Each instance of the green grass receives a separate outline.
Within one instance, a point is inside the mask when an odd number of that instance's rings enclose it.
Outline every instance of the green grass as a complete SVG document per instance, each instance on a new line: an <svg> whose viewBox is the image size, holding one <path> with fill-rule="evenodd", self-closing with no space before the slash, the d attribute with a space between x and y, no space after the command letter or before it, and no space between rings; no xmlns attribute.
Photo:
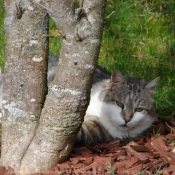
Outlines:
<svg viewBox="0 0 175 175"><path fill-rule="evenodd" d="M107 17L113 10L115 13L109 17L106 21L101 50L99 60L99 64L111 72L115 69L119 69L123 74L135 76L150 81L158 76L161 77L155 96L157 104L157 110L161 118L162 117L169 117L175 115L175 10L175 0L164 1L166 0L108 0L106 15ZM50 37L50 55L55 55L59 56L59 50L61 46L61 41L59 37ZM3 66L5 40L4 39L3 20L4 16L0 16L0 36L1 43L0 48L0 65ZM50 22L50 35L57 34L57 29L52 19ZM0 12L3 14L2 2L0 5Z"/></svg>
<svg viewBox="0 0 175 175"><path fill-rule="evenodd" d="M49 31L49 35L54 37L49 37L49 50L50 48L49 53L49 55L52 55L59 56L59 52L61 47L61 40L59 36L57 36L58 34L58 29L56 25L53 21L54 20L50 19L49 24L50 29Z"/></svg>
<svg viewBox="0 0 175 175"><path fill-rule="evenodd" d="M99 64L111 71L118 68L124 75L131 75L145 79L149 81L158 76L161 77L155 96L157 103L157 107L160 117L167 117L175 115L175 10L175 1L173 0L166 1L162 0L151 0L147 1L135 0L136 1L130 0L124 1L118 0L108 1L108 6L106 11L106 15L109 15L112 11L116 11L106 22L101 51L99 60Z"/></svg>

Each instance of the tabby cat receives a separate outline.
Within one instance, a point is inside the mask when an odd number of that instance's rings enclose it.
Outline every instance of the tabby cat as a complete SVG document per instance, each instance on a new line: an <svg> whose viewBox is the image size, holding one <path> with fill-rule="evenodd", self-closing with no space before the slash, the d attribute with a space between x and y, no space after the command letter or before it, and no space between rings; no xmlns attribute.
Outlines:
<svg viewBox="0 0 175 175"><path fill-rule="evenodd" d="M156 86L159 80L159 77L155 78L155 79L148 83L145 80L127 76L125 78L120 71L116 70L112 74L110 79L103 80L94 84L91 90L91 99L81 128L78 134L77 142L82 142L85 144L90 144L93 142L97 142L101 143L113 140L117 138L122 139L129 136L129 137L134 138L138 137L145 131L150 127L156 115L155 110L155 102L153 97Z"/></svg>

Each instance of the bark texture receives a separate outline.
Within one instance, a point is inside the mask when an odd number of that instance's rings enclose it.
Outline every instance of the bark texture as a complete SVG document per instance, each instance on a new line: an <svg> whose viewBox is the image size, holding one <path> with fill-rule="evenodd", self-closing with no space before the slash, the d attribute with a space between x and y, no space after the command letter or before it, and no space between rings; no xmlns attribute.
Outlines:
<svg viewBox="0 0 175 175"><path fill-rule="evenodd" d="M78 132L83 120L84 115L89 102L90 90L92 82L93 73L96 66L97 60L99 54L104 22L104 18L105 0L84 0L80 6L76 8L71 0L59 0L50 2L40 1L39 4L46 8L58 26L63 38L60 59L57 72L54 81L51 86L42 112L40 122L36 134L23 159L22 164L22 170L27 166L28 162L31 162L30 166L31 170L36 170L40 172L44 172L55 163L65 161L68 157L71 151ZM25 173L29 171L27 169Z"/></svg>
<svg viewBox="0 0 175 175"><path fill-rule="evenodd" d="M15 0L5 0L5 19L6 43L6 55L5 76L3 104L4 109L2 123L2 147L1 160L3 165L13 167L17 172L20 167L22 159L30 144L35 134L36 129L38 125L42 107L43 107L45 98L47 91L47 84L46 80L47 72L46 68L47 63L46 56L48 48L48 44L46 35L48 28L48 16L46 10L28 0L21 1Z"/></svg>
<svg viewBox="0 0 175 175"><path fill-rule="evenodd" d="M4 144L2 160L4 165L9 165L16 169L18 175L27 175L36 172L44 172L50 167L57 162L63 162L68 158L71 151L78 132L81 125L89 102L90 92L92 81L93 73L96 66L100 48L104 22L104 13L106 0L81 0L78 6L77 1L67 0L48 1L44 0L35 0L38 8L42 7L47 10L58 26L63 39L58 68L55 78L50 88L43 108L41 114L40 120L38 126L38 120L42 105L42 98L38 99L33 107L30 100L41 96L38 94L46 91L34 92L37 88L44 89L42 83L46 79L34 79L34 69L38 74L42 73L39 70L46 61L40 62L40 67L35 70L35 66L29 66L34 64L31 57L29 55L25 57L17 54L23 51L25 47L20 43L24 43L23 39L18 42L19 47L19 51L14 53L15 59L11 66L12 55L8 55L8 47L13 43L9 38L7 50L7 57L11 61L7 61L6 70L12 69L17 81L10 77L12 73L6 73L7 80L5 87L10 90L6 91L4 100L8 102L4 103L5 113L3 129L7 131L3 135L3 140ZM21 70L26 70L24 79L20 78L18 71L15 69L17 61ZM6 26L6 31L10 25L15 25L17 18L14 23L10 18L9 9L7 9L6 20L10 19L10 24ZM18 159L18 164L14 166L12 160L7 160L7 154L10 155L14 152L13 160ZM24 82L27 84L21 83L26 86L21 92L18 82ZM10 109L19 108L20 113L12 113ZM9 125L14 131L13 127L17 129L15 132L6 130ZM34 85L28 84L31 78L39 82L34 81ZM34 90L30 94L26 87ZM13 151L6 153L10 146ZM6 8L8 8L7 3L14 4L6 0ZM14 147L14 142L17 142L18 148ZM8 86L14 85L14 93L12 88ZM41 13L45 14L45 10L41 10ZM15 153L15 148L20 151ZM14 31L10 35L14 37ZM19 40L17 35L15 42ZM33 94L39 95L33 98ZM11 101L10 97L17 101ZM24 110L20 107L24 104ZM29 142L24 144L25 139ZM35 15L35 10L31 12ZM28 29L23 35L27 34ZM18 106L13 107L14 103ZM35 16L34 21L38 18ZM25 105L28 107L26 111ZM41 101L39 106L38 101ZM17 104L19 100L20 105ZM26 61L30 58L29 62ZM30 105L32 106L32 111ZM15 133L15 138L13 135Z"/></svg>

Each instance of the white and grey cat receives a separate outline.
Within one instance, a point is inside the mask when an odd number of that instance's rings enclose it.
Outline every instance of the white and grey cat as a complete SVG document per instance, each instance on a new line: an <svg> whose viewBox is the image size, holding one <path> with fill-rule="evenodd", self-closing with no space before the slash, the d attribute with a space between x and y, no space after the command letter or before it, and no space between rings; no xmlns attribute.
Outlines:
<svg viewBox="0 0 175 175"><path fill-rule="evenodd" d="M142 79L138 79L133 77L123 76L119 70L115 70L112 74L110 79L104 80L94 84L91 90L91 98L90 103L86 112L85 118L79 133L78 134L78 140L85 144L89 144L93 142L99 142L101 143L113 140L117 138L122 139L128 136L132 138L138 137L145 131L149 128L156 117L154 96L154 92L157 84L159 80L159 77L156 78L149 83Z"/></svg>
<svg viewBox="0 0 175 175"><path fill-rule="evenodd" d="M123 76L120 71L116 70L111 75L106 71L102 68L98 66L95 72L93 82L93 86L91 90L91 96L90 103L86 112L82 126L78 134L76 143L90 144L94 142L98 142L100 143L107 142L113 140L117 138L122 139L127 136L134 138L139 136L150 127L156 115L155 109L154 92L159 80L159 77L156 78L149 83L142 79L138 79L133 77ZM48 85L52 82L56 71L58 61L57 57L50 56L48 66ZM0 76L0 88L2 85L2 80Z"/></svg>

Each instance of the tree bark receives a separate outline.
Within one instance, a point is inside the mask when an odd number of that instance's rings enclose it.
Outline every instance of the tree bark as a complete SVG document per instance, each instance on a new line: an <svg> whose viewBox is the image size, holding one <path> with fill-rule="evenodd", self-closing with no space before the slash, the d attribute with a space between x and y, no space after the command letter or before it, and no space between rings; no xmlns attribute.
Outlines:
<svg viewBox="0 0 175 175"><path fill-rule="evenodd" d="M31 121L30 115L26 115L26 117L21 117L21 113L20 113L18 118L15 113L13 118L17 118L18 127L22 130L25 126L25 131L23 140L26 140L26 136L30 138L29 144L26 144L26 149L23 149L22 157L18 156L19 162L18 167L13 166L13 161L7 159L6 155L3 156L3 161L5 165L9 165L16 169L19 175L27 175L36 172L44 172L55 163L64 161L68 158L71 151L78 132L83 120L89 101L91 87L93 74L97 63L97 59L99 54L104 23L104 13L106 2L106 0L81 0L80 5L76 8L73 0L59 0L55 1L35 0L37 4L47 10L58 26L63 40L60 55L60 59L57 72L46 99L40 118L39 125L32 123L32 129L29 128L29 121ZM8 142L3 145L5 153L5 151L11 143L11 139L5 140L6 135L13 135L7 131L7 134L3 136L3 142ZM11 121L7 120L7 124L2 128L7 130L7 125L12 126ZM26 126L23 123L21 127L21 118L26 122ZM6 96L7 105L9 105L13 102L8 102ZM23 142L17 137L17 142ZM30 101L25 101L27 106ZM11 77L7 78L9 82ZM6 106L6 110L10 111ZM5 86L9 86L7 83ZM6 119L7 118L7 111L6 114ZM11 150L9 154L12 154Z"/></svg>
<svg viewBox="0 0 175 175"><path fill-rule="evenodd" d="M5 76L3 104L4 110L2 122L2 147L1 160L3 165L10 166L16 170L19 170L23 157L29 146L35 134L38 125L42 107L43 107L47 90L47 84L46 80L47 72L46 68L47 66L47 61L48 41L46 36L48 32L48 18L47 11L31 1L26 0L19 4L17 0L5 0L5 20L6 42L6 53Z"/></svg>

